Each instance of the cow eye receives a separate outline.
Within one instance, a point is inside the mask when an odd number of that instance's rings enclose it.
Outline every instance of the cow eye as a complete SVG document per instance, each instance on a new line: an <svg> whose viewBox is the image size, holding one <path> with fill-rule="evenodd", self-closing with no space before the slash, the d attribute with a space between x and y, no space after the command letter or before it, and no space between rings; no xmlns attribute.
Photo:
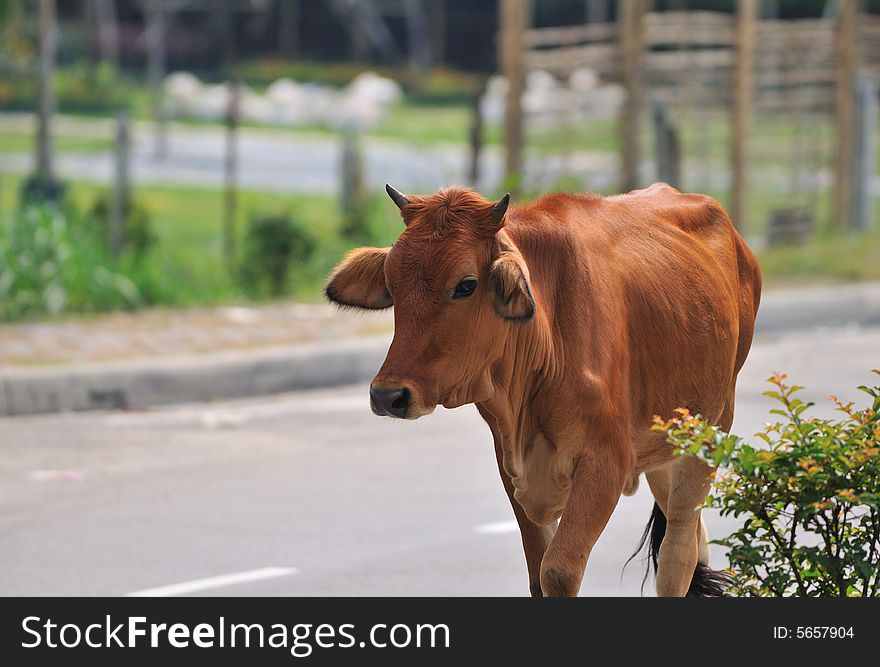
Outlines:
<svg viewBox="0 0 880 667"><path fill-rule="evenodd" d="M477 286L477 279L469 278L460 282L454 289L452 297L454 299L465 298L471 296L474 292Z"/></svg>

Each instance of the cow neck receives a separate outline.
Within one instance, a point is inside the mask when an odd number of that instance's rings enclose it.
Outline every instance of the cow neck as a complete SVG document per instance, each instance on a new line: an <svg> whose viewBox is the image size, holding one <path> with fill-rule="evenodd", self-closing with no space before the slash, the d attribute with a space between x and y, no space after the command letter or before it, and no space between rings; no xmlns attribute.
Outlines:
<svg viewBox="0 0 880 667"><path fill-rule="evenodd" d="M514 246L531 270L531 290L537 306L533 319L523 324L510 324L504 346L503 354L490 370L493 395L484 405L495 417L506 439L519 435L515 440L530 437L537 426L531 415L542 392L552 390L559 380L557 372L561 367L557 360L561 352L558 346L562 338L553 336L553 324L548 315L555 301L555 294L549 293L553 285L537 270L541 262L532 254L536 245L530 237L537 227L532 220L520 221L514 210L508 217L508 224L505 228L506 241Z"/></svg>
<svg viewBox="0 0 880 667"><path fill-rule="evenodd" d="M556 351L553 346L550 325L545 316L540 310L528 324L511 326L504 347L504 351L499 361L491 367L490 376L494 391L492 397L480 405L496 418L498 426L506 440L512 440L511 445L529 438L538 426L532 415L542 392L553 390L556 364L554 360Z"/></svg>

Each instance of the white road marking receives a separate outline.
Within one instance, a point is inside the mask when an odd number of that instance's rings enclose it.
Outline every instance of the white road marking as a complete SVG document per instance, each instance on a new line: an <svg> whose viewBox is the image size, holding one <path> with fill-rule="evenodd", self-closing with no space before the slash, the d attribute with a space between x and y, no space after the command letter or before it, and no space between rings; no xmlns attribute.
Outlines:
<svg viewBox="0 0 880 667"><path fill-rule="evenodd" d="M283 567L265 567L263 568L194 580L131 592L124 597L169 597L183 595L200 591L267 579L293 575L299 571L295 568Z"/></svg>
<svg viewBox="0 0 880 667"><path fill-rule="evenodd" d="M474 528L474 532L480 534L504 534L518 531L518 523L514 520L506 521L484 524Z"/></svg>

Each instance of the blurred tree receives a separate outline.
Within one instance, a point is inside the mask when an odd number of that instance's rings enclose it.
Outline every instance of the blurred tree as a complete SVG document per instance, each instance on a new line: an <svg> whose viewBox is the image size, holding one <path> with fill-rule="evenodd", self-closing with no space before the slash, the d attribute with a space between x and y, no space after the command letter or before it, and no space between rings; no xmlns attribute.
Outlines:
<svg viewBox="0 0 880 667"><path fill-rule="evenodd" d="M117 12L115 0L88 0L88 6L93 7L94 21L96 26L100 60L111 63L115 70L119 67L120 50Z"/></svg>
<svg viewBox="0 0 880 667"><path fill-rule="evenodd" d="M61 199L62 187L55 180L53 169L53 154L51 124L55 110L55 100L53 82L57 51L57 28L55 0L38 0L39 57L38 92L36 115L37 119L36 163L36 173L23 185L23 195L26 200Z"/></svg>
<svg viewBox="0 0 880 667"><path fill-rule="evenodd" d="M53 182L51 132L50 125L55 109L52 83L57 52L57 29L55 0L39 0L38 17L40 50L39 87L39 95L37 112L38 122L37 163L37 178L47 184Z"/></svg>
<svg viewBox="0 0 880 667"><path fill-rule="evenodd" d="M604 23L609 21L610 14L607 0L586 0L586 19L588 23Z"/></svg>
<svg viewBox="0 0 880 667"><path fill-rule="evenodd" d="M21 0L0 0L0 24L3 24L10 17L20 9Z"/></svg>
<svg viewBox="0 0 880 667"><path fill-rule="evenodd" d="M393 62L398 58L399 54L394 38L376 4L371 0L324 0L350 33L352 41L352 55L355 60L367 60L371 47L386 61Z"/></svg>
<svg viewBox="0 0 880 667"><path fill-rule="evenodd" d="M419 73L425 73L431 66L431 50L425 8L423 0L403 0L403 8L407 23L408 45L410 61Z"/></svg>
<svg viewBox="0 0 880 667"><path fill-rule="evenodd" d="M147 20L146 38L148 55L148 69L150 85L152 109L155 126L155 158L163 161L167 153L166 121L163 105L163 84L166 66L165 59L165 0L145 0L144 9Z"/></svg>
<svg viewBox="0 0 880 667"><path fill-rule="evenodd" d="M298 37L300 10L300 0L277 0L278 8L278 34L279 50L282 55L289 58L293 58L298 55L299 43Z"/></svg>
<svg viewBox="0 0 880 667"><path fill-rule="evenodd" d="M428 28L430 32L430 40L431 60L434 65L442 65L445 61L445 54L447 34L447 15L448 9L444 0L427 0L427 18Z"/></svg>

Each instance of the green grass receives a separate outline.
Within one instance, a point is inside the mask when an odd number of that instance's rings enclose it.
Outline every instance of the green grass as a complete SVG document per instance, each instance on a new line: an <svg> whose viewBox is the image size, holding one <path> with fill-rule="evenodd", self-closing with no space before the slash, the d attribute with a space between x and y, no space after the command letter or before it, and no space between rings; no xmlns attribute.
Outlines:
<svg viewBox="0 0 880 667"><path fill-rule="evenodd" d="M472 118L471 110L466 106L456 105L429 107L411 104L401 104L392 107L386 119L374 130L367 134L374 136L378 136L403 140L418 145L428 145L440 142L451 142L464 143L468 142ZM491 138L496 142L500 141L500 133L495 132Z"/></svg>
<svg viewBox="0 0 880 667"><path fill-rule="evenodd" d="M174 304L220 303L245 298L233 274L234 267L228 267L223 257L222 229L223 219L223 194L221 190L207 188L143 186L135 190L135 197L149 209L157 243L147 258L153 269L172 280L175 287ZM347 250L358 243L340 238L341 217L334 197L320 195L292 195L243 191L239 197L237 220L237 242L240 249L250 215L259 211L285 210L301 221L317 241L317 249L310 261L293 269L291 297L304 301L318 301L321 297L321 287L328 272ZM399 232L399 219L383 194L370 201L367 217L372 238L376 244L389 244ZM69 205L76 211L89 211L103 188L90 183L68 182ZM14 209L22 180L20 176L0 173L0 222Z"/></svg>
<svg viewBox="0 0 880 667"><path fill-rule="evenodd" d="M244 298L225 262L222 253L222 192L216 189L144 186L137 189L135 196L149 208L158 242L149 259L155 269L172 278L177 291L172 302L179 304L219 303ZM758 253L767 286L880 279L880 228L876 231L857 235L835 236L826 232L805 246L766 248ZM237 225L240 245L250 213L283 208L301 220L317 240L317 252L305 265L295 267L291 297L305 301L320 300L320 287L327 273L347 249L358 243L339 238L341 218L334 198L321 195L291 195L257 192L241 192ZM370 203L367 216L374 244L387 245L400 233L399 218L391 211L385 198L377 195ZM14 207L22 177L0 173L0 219ZM70 199L77 210L86 211L93 205L101 189L93 184L74 182L69 184ZM780 203L778 197L760 194L751 202L754 216L765 216Z"/></svg>
<svg viewBox="0 0 880 667"><path fill-rule="evenodd" d="M836 282L849 282L869 280L880 280L880 229L870 232L823 238L801 246L767 248L757 254L767 286L801 285L813 283Z"/></svg>
<svg viewBox="0 0 880 667"><path fill-rule="evenodd" d="M422 147L447 142L464 144L468 142L472 120L470 108L464 105L427 106L406 102L391 107L388 114L379 125L365 132L366 136L398 140ZM339 131L317 123L300 125L295 127L278 124L269 124L244 121L240 126L255 129L271 129L295 136L300 135L322 135L330 137L339 137ZM501 145L502 134L500 125L491 125L484 128L484 143ZM222 127L222 122L192 118L175 118L174 122L188 125ZM141 118L148 119L150 115L145 113Z"/></svg>
<svg viewBox="0 0 880 667"><path fill-rule="evenodd" d="M61 136L55 136L54 147L57 152L94 152L111 149L111 141L107 139L97 139ZM24 135L20 133L6 132L0 132L0 153L26 153L34 150L35 136L30 134Z"/></svg>
<svg viewBox="0 0 880 667"><path fill-rule="evenodd" d="M532 128L527 131L525 139L526 149L540 154L549 153L563 153L576 151L617 152L619 144L619 134L616 119L599 119L595 120L547 128Z"/></svg>

